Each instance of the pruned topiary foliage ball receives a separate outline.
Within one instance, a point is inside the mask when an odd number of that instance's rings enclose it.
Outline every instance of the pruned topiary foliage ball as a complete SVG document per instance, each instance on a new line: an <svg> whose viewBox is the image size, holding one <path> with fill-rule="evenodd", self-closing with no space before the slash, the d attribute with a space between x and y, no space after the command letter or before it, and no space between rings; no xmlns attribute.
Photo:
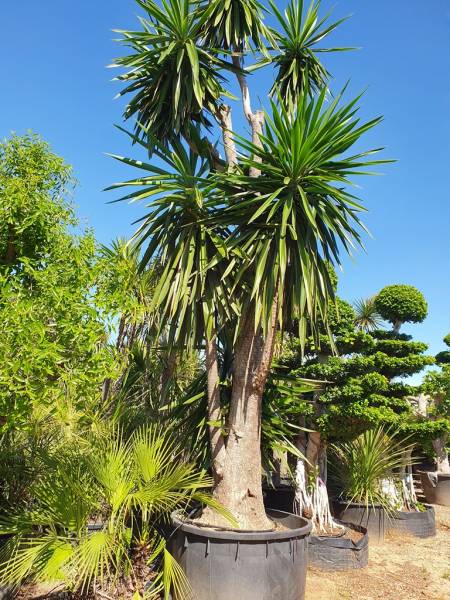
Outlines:
<svg viewBox="0 0 450 600"><path fill-rule="evenodd" d="M401 284L387 286L382 289L376 298L375 303L376 308L382 318L390 322L395 326L405 322L410 322L417 323L421 322L426 318L428 311L428 305L422 293L414 286Z"/></svg>

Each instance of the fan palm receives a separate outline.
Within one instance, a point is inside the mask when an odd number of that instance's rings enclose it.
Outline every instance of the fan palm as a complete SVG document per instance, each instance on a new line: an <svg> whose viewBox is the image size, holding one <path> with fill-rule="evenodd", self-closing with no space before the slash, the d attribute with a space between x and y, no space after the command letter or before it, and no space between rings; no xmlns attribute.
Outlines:
<svg viewBox="0 0 450 600"><path fill-rule="evenodd" d="M180 579L180 572L168 554L158 526L173 510L184 507L194 500L211 504L221 510L219 506L203 491L212 484L205 472L198 472L192 464L180 461L180 448L168 433L163 433L153 426L137 430L128 440L118 431L91 441L91 450L86 455L73 448L45 457L47 472L33 489L35 500L34 505L17 513L12 512L0 519L0 533L13 535L3 550L0 565L0 579L8 584L17 585L25 580L38 581L62 581L68 589L86 591L92 587L117 585L119 578L128 575L140 591L144 583L132 569L136 564L136 554L145 556L144 566L152 562L161 566L152 587L152 597L158 598L165 582L165 598L172 584L186 589L186 582ZM146 568L149 577L152 569Z"/></svg>
<svg viewBox="0 0 450 600"><path fill-rule="evenodd" d="M355 326L359 329L366 332L374 331L380 327L382 323L382 319L377 310L375 304L375 296L367 298L362 298L354 302L355 316Z"/></svg>

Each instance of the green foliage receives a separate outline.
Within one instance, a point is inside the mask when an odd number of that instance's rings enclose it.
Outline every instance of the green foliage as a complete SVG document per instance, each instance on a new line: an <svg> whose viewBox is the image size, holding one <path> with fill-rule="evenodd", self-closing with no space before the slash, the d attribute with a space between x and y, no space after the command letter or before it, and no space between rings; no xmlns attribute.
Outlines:
<svg viewBox="0 0 450 600"><path fill-rule="evenodd" d="M148 204L149 212L143 219L135 238L139 247L147 244L142 259L144 265L155 258L162 265L159 282L155 289L149 311L158 312L161 327L167 330L168 344L195 347L201 344L205 334L210 332L215 311L222 305L226 306L228 297L225 281L221 276L226 268L219 266L216 270L208 269L208 265L217 254L224 255L226 229L214 222L212 212L220 200L217 196L209 194L209 185L205 180L208 170L207 162L185 149L181 143L173 142L173 149L169 150L158 144L154 151L165 163L167 170L147 163L131 161L122 157L115 157L122 162L134 164L149 175L111 187L134 186L140 188L122 199L141 200L158 194L158 198Z"/></svg>
<svg viewBox="0 0 450 600"><path fill-rule="evenodd" d="M242 282L251 267L251 297L255 302L256 319L265 325L269 322L275 294L284 300L279 312L280 320L298 319L301 338L306 334L306 319L315 326L320 315L325 318L329 298L333 293L328 267L330 261L339 262L339 246L349 251L351 244L360 242L361 224L357 214L362 208L341 184L349 179L347 175L379 162L367 159L368 153L360 153L349 158L346 154L356 140L378 123L380 119L361 124L355 116L357 99L340 106L341 94L329 105L325 104L326 91L311 100L306 93L299 94L295 111L283 101L278 105L272 104L272 114L267 116L260 146L239 138L238 143L248 154L242 161L241 170L228 174L216 174L216 182L229 206L224 212L232 231L228 245L231 250L239 248L250 260L240 268L234 283L242 288ZM261 177L251 177L248 173L253 167L261 171ZM235 194L237 201L230 201Z"/></svg>
<svg viewBox="0 0 450 600"><path fill-rule="evenodd" d="M438 353L435 358L436 359L436 363L441 364L441 365L450 363L450 352L449 350L445 350ZM450 347L450 333L443 338L444 343L449 347Z"/></svg>
<svg viewBox="0 0 450 600"><path fill-rule="evenodd" d="M389 510L395 509L383 489L383 481L397 479L396 472L407 464L405 457L413 449L413 445L406 445L404 441L397 441L391 437L393 430L380 427L365 432L352 441L338 445L333 445L331 449L336 459L334 463L336 472L343 487L346 501L360 503L368 507L380 505Z"/></svg>
<svg viewBox="0 0 450 600"><path fill-rule="evenodd" d="M311 3L304 12L304 0L290 0L283 15L274 0L270 0L269 4L276 18L279 29L270 29L276 45L272 61L277 70L276 77L270 93L274 96L279 95L291 102L295 102L299 94L305 91L312 93L322 90L326 85L330 75L318 57L318 53L348 50L348 48L317 48L316 46L337 28L345 19L329 24L328 15L323 18L319 17L320 1Z"/></svg>
<svg viewBox="0 0 450 600"><path fill-rule="evenodd" d="M355 318L354 322L357 328L363 331L368 332L376 330L381 326L382 320L376 309L375 303L376 297L374 296L367 298L362 298L354 302Z"/></svg>
<svg viewBox="0 0 450 600"><path fill-rule="evenodd" d="M321 348L316 348L312 342L307 347L306 355L302 358L299 341L290 340L287 356L281 356L281 362L291 369L291 375L326 382L318 400L319 409L316 414L307 416L307 426L318 429L327 440L349 440L370 428L385 424L411 432L417 419L409 398L418 394L418 388L404 383L398 379L418 373L425 367L434 363L434 358L425 354L428 345L413 341L410 336L393 331L379 330L363 332L355 319L353 311L338 311L345 316L341 321L328 318L337 355L333 355L333 347L323 335ZM338 306L350 306L342 302Z"/></svg>
<svg viewBox="0 0 450 600"><path fill-rule="evenodd" d="M22 279L15 276L0 276L0 317L5 331L0 340L0 354L3 358L0 368L0 412L4 428L26 425L27 416L35 404L50 406L64 398L70 397L79 403L87 404L98 401L103 380L114 373L118 365L113 353L106 343L108 334L102 312L94 303L90 293L95 281L95 246L92 236L87 236L79 239L61 238L57 256L50 257L44 269L28 261L22 263Z"/></svg>
<svg viewBox="0 0 450 600"><path fill-rule="evenodd" d="M232 68L229 64L218 57L216 52L203 42L204 24L209 14L198 9L198 3L191 0L167 0L162 7L152 0L136 0L146 13L146 17L140 19L142 31L119 31L123 37L122 42L131 50L130 54L117 58L116 63L128 70L116 79L126 82L126 87L120 92L119 96L133 95L124 112L124 119L136 118L136 135L146 139L151 150L154 139L165 144L182 134L188 136L192 124L211 125L208 114L215 116L218 112L221 97L225 92L223 88L224 79L219 70Z"/></svg>
<svg viewBox="0 0 450 600"><path fill-rule="evenodd" d="M380 291L375 300L375 306L382 318L390 322L394 325L409 322L418 323L423 321L427 315L428 307L426 300L420 291L413 286L400 284L387 286Z"/></svg>
<svg viewBox="0 0 450 600"><path fill-rule="evenodd" d="M69 590L88 591L92 585L114 588L120 576L127 576L138 587L135 591L142 592L146 581L141 579L137 568L149 574L148 564L156 564L159 568L157 578L153 582L151 597L158 598L164 587L166 598L172 583L187 589L187 585L166 550L164 541L157 529L175 509L182 509L195 500L221 510L205 491L212 484L209 477L181 459L181 449L171 434L162 432L153 426L137 430L128 440L119 430L105 431L101 435L85 438L85 445L73 444L41 456L47 469L33 487L33 505L18 511L13 510L0 519L0 533L13 535L4 548L0 565L1 581L12 584L19 584L25 579L35 581L62 581Z"/></svg>
<svg viewBox="0 0 450 600"><path fill-rule="evenodd" d="M450 419L450 365L444 365L440 371L430 371L425 375L422 388L424 392L430 394L434 401L434 410L432 411L436 416L443 417Z"/></svg>
<svg viewBox="0 0 450 600"><path fill-rule="evenodd" d="M263 24L263 17L266 10L258 0L212 0L201 2L202 10L200 14L204 35L204 45L210 48L239 51L243 52L250 41L258 49L264 49L263 37L270 37L270 33Z"/></svg>
<svg viewBox="0 0 450 600"><path fill-rule="evenodd" d="M36 135L30 133L23 136L14 135L9 139L0 143L0 274L12 270L21 270L23 260L33 261L37 269L45 260L48 252L53 250L58 243L62 227L74 224L73 210L65 199L71 182L71 169L61 158L51 152L49 145Z"/></svg>

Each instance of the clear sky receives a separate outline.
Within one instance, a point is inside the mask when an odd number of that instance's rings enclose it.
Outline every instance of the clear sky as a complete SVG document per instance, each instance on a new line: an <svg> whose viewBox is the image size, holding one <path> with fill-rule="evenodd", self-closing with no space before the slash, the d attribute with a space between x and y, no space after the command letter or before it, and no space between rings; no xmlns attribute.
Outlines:
<svg viewBox="0 0 450 600"><path fill-rule="evenodd" d="M450 168L450 0L323 0L324 10L334 7L334 16L353 15L332 39L335 44L361 47L358 51L338 54L325 59L334 77L333 88L338 89L350 78L350 94L367 89L362 101L362 115L368 117L384 114L384 122L366 138L366 147L386 145L385 156L398 159L397 163L383 167L383 176L363 179L360 194L369 210L364 219L374 237L366 240L367 254L360 254L352 261L345 261L345 269L340 278L340 295L349 300L375 293L386 284L407 283L421 288L429 303L429 316L423 324L405 328L417 338L430 343L433 354L442 349L441 338L450 331L450 205L447 185ZM101 189L133 174L103 154L109 152L133 156L135 152L124 135L114 129L113 124L121 121L122 103L113 99L120 87L112 79L114 72L105 68L122 51L114 41L113 28L134 28L140 10L133 0L51 0L4 1L1 10L0 69L2 79L0 99L0 137L31 129L41 134L73 167L79 183L75 198L79 215L94 228L98 238L105 243L117 236L129 236L133 230L131 222L143 214L144 207L106 203L113 198ZM270 81L258 74L253 83L254 95L263 98Z"/></svg>

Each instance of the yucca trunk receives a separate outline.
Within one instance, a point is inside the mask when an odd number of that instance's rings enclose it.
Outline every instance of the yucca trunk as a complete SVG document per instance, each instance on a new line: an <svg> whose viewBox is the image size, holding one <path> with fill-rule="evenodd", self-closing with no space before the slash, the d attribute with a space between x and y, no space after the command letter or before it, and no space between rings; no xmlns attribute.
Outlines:
<svg viewBox="0 0 450 600"><path fill-rule="evenodd" d="M232 374L232 389L230 411L228 421L225 459L222 468L222 477L214 491L216 498L234 514L242 528L251 529L270 529L272 525L265 513L262 490L261 433L262 398L272 359L275 338L276 320L276 306L274 306L270 327L265 337L260 329L255 331L253 310L249 310L237 343Z"/></svg>
<svg viewBox="0 0 450 600"><path fill-rule="evenodd" d="M241 529L263 530L272 529L274 524L266 516L262 491L261 426L262 398L272 359L276 328L276 301L270 326L265 336L260 328L255 331L253 306L248 311L236 343L232 373L232 387L229 413L227 418L225 435L215 426L218 400L215 390L217 380L214 371L214 344L208 344L206 356L208 371L208 396L210 428L214 482L213 496L231 512ZM207 509L203 516L203 521L212 525L226 525L222 517Z"/></svg>

